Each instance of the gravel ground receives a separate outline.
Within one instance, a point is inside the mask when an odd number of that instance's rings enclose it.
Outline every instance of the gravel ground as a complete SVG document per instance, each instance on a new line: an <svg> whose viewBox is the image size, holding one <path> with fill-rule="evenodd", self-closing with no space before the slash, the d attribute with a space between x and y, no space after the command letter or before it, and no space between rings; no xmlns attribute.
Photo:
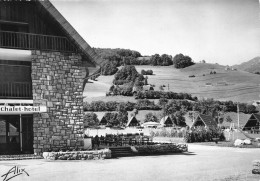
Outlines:
<svg viewBox="0 0 260 181"><path fill-rule="evenodd" d="M70 161L52 161L38 160L0 161L0 177L14 166L19 166L19 168L25 169L29 175L28 177L25 173L11 179L12 181L19 180L35 180L39 181L44 180L60 180L64 181L71 180L92 180L97 181L101 180L112 181L116 180L121 181L125 180L130 181L134 180L147 181L159 180L180 181L184 180L193 181L198 181L223 180L230 181L237 180L260 181L260 175L255 175L251 174L252 166L252 161L256 159L260 159L260 149L234 148L197 145L190 144L188 153L157 156L149 156L129 157L105 160Z"/></svg>

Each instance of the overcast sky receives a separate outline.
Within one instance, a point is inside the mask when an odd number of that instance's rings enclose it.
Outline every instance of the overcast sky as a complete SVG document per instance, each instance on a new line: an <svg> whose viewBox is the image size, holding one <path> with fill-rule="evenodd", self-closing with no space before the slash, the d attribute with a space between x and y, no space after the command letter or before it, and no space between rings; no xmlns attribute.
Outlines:
<svg viewBox="0 0 260 181"><path fill-rule="evenodd" d="M54 5L79 33L92 47L111 48L125 48L139 51L143 55L151 55L157 53L161 54L165 53L173 56L178 53L182 53L189 56L195 61L205 60L210 63L217 63L225 65L231 65L241 63L260 55L260 8L258 0L91 0L65 1L50 0Z"/></svg>

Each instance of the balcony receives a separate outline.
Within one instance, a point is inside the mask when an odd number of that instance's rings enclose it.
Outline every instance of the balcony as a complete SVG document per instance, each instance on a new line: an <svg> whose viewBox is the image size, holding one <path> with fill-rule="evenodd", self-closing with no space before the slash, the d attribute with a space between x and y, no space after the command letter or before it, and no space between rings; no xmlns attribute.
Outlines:
<svg viewBox="0 0 260 181"><path fill-rule="evenodd" d="M32 99L32 83L30 82L0 82L0 99Z"/></svg>
<svg viewBox="0 0 260 181"><path fill-rule="evenodd" d="M14 32L4 31L0 31L0 48L20 49L29 50L38 50L51 51L72 52L77 52L77 50L75 46L65 37L55 36L45 35L26 33Z"/></svg>

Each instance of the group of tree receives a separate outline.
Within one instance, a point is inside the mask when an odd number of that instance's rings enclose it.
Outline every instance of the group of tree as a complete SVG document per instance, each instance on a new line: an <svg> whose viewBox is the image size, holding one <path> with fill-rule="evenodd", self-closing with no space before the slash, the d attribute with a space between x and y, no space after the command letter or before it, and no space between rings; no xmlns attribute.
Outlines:
<svg viewBox="0 0 260 181"><path fill-rule="evenodd" d="M176 55L175 55L173 59L173 63L174 67L178 69L187 67L195 64L189 56L186 56L182 54L178 54Z"/></svg>
<svg viewBox="0 0 260 181"><path fill-rule="evenodd" d="M223 121L223 117L220 116L227 112L237 112L239 107L239 111L247 114L254 113L258 112L255 106L249 104L243 103L235 103L231 101L218 101L211 99L203 99L198 101L178 100L169 100L165 98L161 98L157 104L154 103L154 101L144 100L139 100L135 103L127 102L121 102L111 101L107 102L99 101L94 101L90 103L85 102L84 107L84 111L96 111L94 112L103 111L116 111L118 114L106 113L109 118L107 118L109 125L113 126L118 125L122 125L126 124L127 120L128 111L133 111L136 115L138 112L138 110L162 110L161 115L157 115L153 113L148 113L145 117L144 123L145 122L151 121L155 122L159 122L160 119L166 115L170 117L173 121L175 125L180 126L186 126L184 115L189 111L195 111L195 112L212 116L216 121L216 122ZM84 117L85 121L84 126L88 127L95 126L99 121L95 113L87 113Z"/></svg>
<svg viewBox="0 0 260 181"><path fill-rule="evenodd" d="M110 48L105 49L99 48L94 48L95 52L104 59L114 63L114 65L118 66L125 65L144 65L165 66L172 65L174 64L176 68L183 68L194 64L189 56L185 56L182 54L177 54L173 59L171 55L164 54L160 55L159 54L155 54L150 57L146 56L147 57L142 57L142 55L137 51L126 49L108 49Z"/></svg>
<svg viewBox="0 0 260 181"><path fill-rule="evenodd" d="M143 81L144 80L144 76L138 73L135 67L136 66L131 65L127 65L123 67L115 74L113 82L114 85L122 85L126 83L131 83L138 84L138 83Z"/></svg>
<svg viewBox="0 0 260 181"><path fill-rule="evenodd" d="M153 70L143 70L142 68L141 73L143 75L153 75Z"/></svg>
<svg viewBox="0 0 260 181"><path fill-rule="evenodd" d="M151 65L156 66L168 66L173 64L172 57L172 56L165 54L161 55L161 56L158 54L153 55L151 56L151 60L149 61L151 61Z"/></svg>
<svg viewBox="0 0 260 181"><path fill-rule="evenodd" d="M135 99L158 99L162 98L171 99L184 99L196 101L197 99L197 97L192 97L192 95L187 93L179 93L168 91L170 92L158 91L154 91L150 90L152 91L138 91L135 96Z"/></svg>
<svg viewBox="0 0 260 181"><path fill-rule="evenodd" d="M220 112L222 114L226 112L238 112L237 107L239 107L239 112L246 113L244 114L249 114L258 112L255 106L250 104L242 103L238 103L240 104L230 101L217 101L213 99L204 99L196 101L180 100L172 100L160 99L158 103L158 104L164 111L166 115L178 111L186 112L189 111L195 111L202 114L210 115L213 117L217 116Z"/></svg>
<svg viewBox="0 0 260 181"><path fill-rule="evenodd" d="M83 106L83 110L86 111L100 112L101 111L115 111L119 109L119 105L121 109L123 106L126 111L132 111L135 107L136 103L128 102L124 102L110 101L106 102L102 101L92 101L91 103L85 102L84 102Z"/></svg>
<svg viewBox="0 0 260 181"><path fill-rule="evenodd" d="M119 106L120 106L120 110L133 111L134 109L139 110L159 110L161 109L160 105L154 103L154 101L146 100L139 100L135 103L131 102L122 102L110 101L106 102L102 101L92 101L91 103L85 102L83 107L84 111L91 111L95 112L106 111L115 111L119 110Z"/></svg>

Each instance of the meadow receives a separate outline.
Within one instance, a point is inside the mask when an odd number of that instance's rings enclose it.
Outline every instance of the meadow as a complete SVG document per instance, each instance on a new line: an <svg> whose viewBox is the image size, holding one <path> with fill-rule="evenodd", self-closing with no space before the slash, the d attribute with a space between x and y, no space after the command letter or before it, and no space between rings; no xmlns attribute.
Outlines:
<svg viewBox="0 0 260 181"><path fill-rule="evenodd" d="M217 100L226 101L230 100L240 102L250 103L254 100L258 100L260 91L260 76L258 75L238 70L225 70L225 67L217 64L198 63L194 65L183 69L176 69L172 66L149 66L145 65L141 66L135 66L139 73L142 69L147 70L153 70L153 75L148 75L148 83L154 85L155 85L155 90L159 90L160 86L164 85L164 91L183 92L192 94L192 96L196 96L200 99L205 98L213 98ZM132 97L117 96L115 97L105 97L105 93L108 92L109 88L112 84L113 78L115 76L99 76L96 80L86 85L84 93L85 101L99 100L108 101L113 100L130 101L134 102L136 100ZM217 73L215 74L209 74L214 71ZM188 77L193 75L196 77Z"/></svg>

